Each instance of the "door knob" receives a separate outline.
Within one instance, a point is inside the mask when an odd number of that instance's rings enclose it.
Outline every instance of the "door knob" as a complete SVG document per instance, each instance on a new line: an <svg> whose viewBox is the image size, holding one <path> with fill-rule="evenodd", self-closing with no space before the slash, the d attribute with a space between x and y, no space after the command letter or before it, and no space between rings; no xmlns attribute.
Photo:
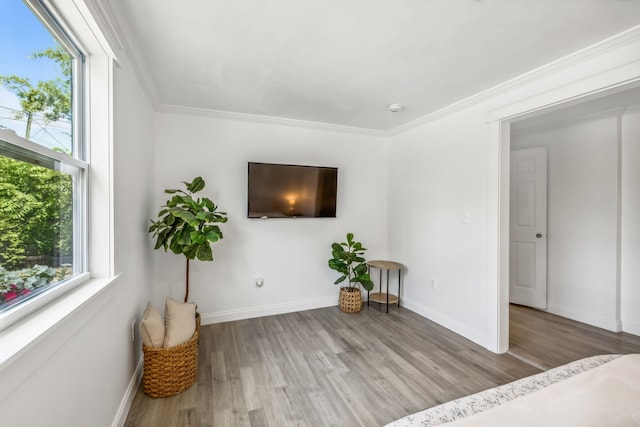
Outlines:
<svg viewBox="0 0 640 427"><path fill-rule="evenodd" d="M537 233L536 236L536 238L541 238L542 236L542 234L541 233Z"/></svg>

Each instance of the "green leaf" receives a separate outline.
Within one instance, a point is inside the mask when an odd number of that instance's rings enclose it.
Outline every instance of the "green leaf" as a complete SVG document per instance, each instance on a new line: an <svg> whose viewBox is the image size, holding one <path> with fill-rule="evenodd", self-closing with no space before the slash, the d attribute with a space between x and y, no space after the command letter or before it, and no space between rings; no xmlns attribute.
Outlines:
<svg viewBox="0 0 640 427"><path fill-rule="evenodd" d="M187 225L184 225L179 232L176 237L177 242L179 245L186 246L191 245L191 231L193 231L193 229Z"/></svg>
<svg viewBox="0 0 640 427"><path fill-rule="evenodd" d="M371 291L372 290L374 286L373 282L369 280L370 281L362 281L361 283L364 288L369 291Z"/></svg>
<svg viewBox="0 0 640 427"><path fill-rule="evenodd" d="M196 254L197 258L202 261L209 261L213 260L213 257L212 250L209 244L205 242L205 243L198 245L198 246Z"/></svg>
<svg viewBox="0 0 640 427"><path fill-rule="evenodd" d="M211 242L217 242L221 237L222 239L222 234L218 232L214 231L209 231L206 235L206 239Z"/></svg>
<svg viewBox="0 0 640 427"><path fill-rule="evenodd" d="M206 242L206 236L201 233L198 231L192 231L190 234L190 239L192 243L197 244L201 244L205 242Z"/></svg>
<svg viewBox="0 0 640 427"><path fill-rule="evenodd" d="M183 251L184 246L179 243L178 240L177 236L173 236L169 244L169 248L172 252L176 254L180 254L184 252Z"/></svg>
<svg viewBox="0 0 640 427"><path fill-rule="evenodd" d="M197 227L200 223L196 216L192 212L185 210L181 208L172 208L170 211L172 215L183 220L193 227Z"/></svg>
<svg viewBox="0 0 640 427"><path fill-rule="evenodd" d="M189 259L195 259L198 247L198 245L187 245L189 246L185 246L181 249L183 249L182 253Z"/></svg>
<svg viewBox="0 0 640 427"><path fill-rule="evenodd" d="M195 193L201 190L205 187L205 182L201 177L197 177L190 183L185 183L188 191L192 193Z"/></svg>
<svg viewBox="0 0 640 427"><path fill-rule="evenodd" d="M342 276L334 282L334 284L338 284L344 281L345 280L347 276L343 276L345 275Z"/></svg>
<svg viewBox="0 0 640 427"><path fill-rule="evenodd" d="M357 264L353 269L354 273L358 276L362 276L362 275L366 274L367 270L368 270L366 264Z"/></svg>
<svg viewBox="0 0 640 427"><path fill-rule="evenodd" d="M215 204L209 199L205 197L203 197L202 200L202 205L210 211L215 211L217 208Z"/></svg>

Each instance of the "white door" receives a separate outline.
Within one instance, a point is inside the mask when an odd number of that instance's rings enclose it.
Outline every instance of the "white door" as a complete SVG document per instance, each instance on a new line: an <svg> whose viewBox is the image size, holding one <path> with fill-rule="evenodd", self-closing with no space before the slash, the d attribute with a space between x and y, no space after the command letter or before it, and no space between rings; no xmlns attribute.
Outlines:
<svg viewBox="0 0 640 427"><path fill-rule="evenodd" d="M511 151L510 216L510 302L542 309L546 309L547 251L547 155L546 146L527 149Z"/></svg>

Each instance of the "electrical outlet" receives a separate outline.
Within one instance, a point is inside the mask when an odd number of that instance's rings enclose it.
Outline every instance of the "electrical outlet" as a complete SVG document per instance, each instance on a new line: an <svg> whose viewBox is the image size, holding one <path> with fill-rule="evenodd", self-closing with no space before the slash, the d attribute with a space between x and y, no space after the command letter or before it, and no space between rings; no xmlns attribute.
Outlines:
<svg viewBox="0 0 640 427"><path fill-rule="evenodd" d="M431 277L431 287L432 289L436 289L437 287L437 278L435 277Z"/></svg>
<svg viewBox="0 0 640 427"><path fill-rule="evenodd" d="M131 341L134 342L135 340L135 333L136 319L134 318L131 322Z"/></svg>

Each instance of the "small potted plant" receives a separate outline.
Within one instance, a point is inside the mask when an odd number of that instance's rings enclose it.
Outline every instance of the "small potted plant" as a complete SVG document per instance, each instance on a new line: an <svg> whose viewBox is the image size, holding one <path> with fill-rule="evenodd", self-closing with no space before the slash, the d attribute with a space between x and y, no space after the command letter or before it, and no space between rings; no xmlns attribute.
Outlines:
<svg viewBox="0 0 640 427"><path fill-rule="evenodd" d="M332 257L328 262L329 267L334 270L338 271L341 275L333 284L338 284L347 280L347 285L341 287L339 305L341 310L348 313L352 313L359 312L362 307L362 297L360 285L370 291L373 287L373 282L371 281L365 259L363 255L366 250L360 242L355 241L353 233L348 233L346 242L331 244Z"/></svg>
<svg viewBox="0 0 640 427"><path fill-rule="evenodd" d="M196 177L191 183L183 182L186 186L186 191L175 189L166 189L165 193L175 195L167 201L158 214L158 221L151 220L152 224L148 230L156 239L155 250L163 247L165 251L169 249L176 254L183 254L186 258L186 287L184 301L187 302L189 294L189 261L197 258L202 261L213 261L212 244L224 237L217 223L227 223L226 213L217 211L218 207L209 199L205 197L195 199L191 196L205 188L205 181L200 177Z"/></svg>

